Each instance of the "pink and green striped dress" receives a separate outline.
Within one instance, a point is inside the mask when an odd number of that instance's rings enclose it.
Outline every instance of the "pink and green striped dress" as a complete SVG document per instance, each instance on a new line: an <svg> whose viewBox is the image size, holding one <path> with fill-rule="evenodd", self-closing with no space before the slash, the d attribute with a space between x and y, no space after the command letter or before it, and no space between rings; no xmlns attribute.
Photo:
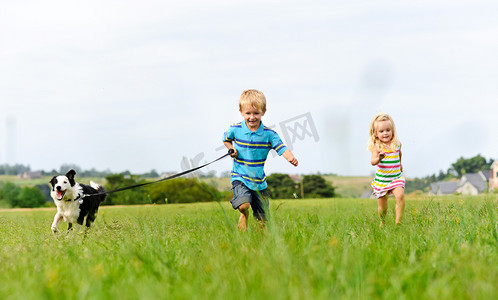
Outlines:
<svg viewBox="0 0 498 300"><path fill-rule="evenodd" d="M394 189L398 187L405 188L405 179L402 175L401 169L400 150L400 146L398 145L397 149L393 151L387 151L383 149L386 155L377 165L377 168L374 180L373 180L371 185L373 189L373 194L378 198L383 197Z"/></svg>

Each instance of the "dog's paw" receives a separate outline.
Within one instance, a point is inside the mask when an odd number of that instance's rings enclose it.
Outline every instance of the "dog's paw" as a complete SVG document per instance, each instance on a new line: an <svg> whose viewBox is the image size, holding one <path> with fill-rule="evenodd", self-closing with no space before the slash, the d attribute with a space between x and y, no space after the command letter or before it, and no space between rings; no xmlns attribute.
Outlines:
<svg viewBox="0 0 498 300"><path fill-rule="evenodd" d="M51 227L51 229L53 233L54 234L55 234L59 233L59 229L58 231L57 227Z"/></svg>

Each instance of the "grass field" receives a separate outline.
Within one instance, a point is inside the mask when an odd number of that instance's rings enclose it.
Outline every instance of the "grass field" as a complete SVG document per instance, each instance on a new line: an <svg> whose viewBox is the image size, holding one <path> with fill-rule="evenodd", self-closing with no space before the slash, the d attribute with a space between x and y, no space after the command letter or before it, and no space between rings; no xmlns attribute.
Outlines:
<svg viewBox="0 0 498 300"><path fill-rule="evenodd" d="M273 201L271 205L272 218L265 230L257 230L252 219L247 233L236 231L238 215L227 203L208 203L152 206L102 207L94 227L88 231L65 233L54 239L49 227L56 209L24 210L0 210L0 299L496 299L498 295L498 201L495 194L481 197L418 199L408 200L403 225L394 227L393 201L390 205L387 227L379 228L375 200L361 199L338 199Z"/></svg>

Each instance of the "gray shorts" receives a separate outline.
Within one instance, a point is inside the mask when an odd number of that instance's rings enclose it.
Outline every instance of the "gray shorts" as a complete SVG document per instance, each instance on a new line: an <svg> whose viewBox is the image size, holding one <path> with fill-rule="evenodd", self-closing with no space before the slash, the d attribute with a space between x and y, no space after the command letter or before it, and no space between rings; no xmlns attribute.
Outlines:
<svg viewBox="0 0 498 300"><path fill-rule="evenodd" d="M269 217L269 196L266 189L261 191L255 191L248 188L245 184L240 181L233 181L232 183L233 199L230 201L234 209L238 209L240 205L246 203L250 203L253 213L254 217L259 220L267 220L267 214Z"/></svg>

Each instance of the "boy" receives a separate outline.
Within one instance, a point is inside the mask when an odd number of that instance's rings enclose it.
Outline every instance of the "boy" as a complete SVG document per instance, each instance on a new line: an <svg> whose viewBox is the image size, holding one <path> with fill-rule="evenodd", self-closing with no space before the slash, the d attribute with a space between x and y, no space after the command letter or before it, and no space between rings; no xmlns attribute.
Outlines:
<svg viewBox="0 0 498 300"><path fill-rule="evenodd" d="M264 171L264 164L271 149L274 149L279 155L283 155L292 165L297 166L298 162L291 151L283 144L278 134L270 128L264 126L261 120L266 111L266 99L263 93L257 90L245 90L241 95L239 101L239 110L244 120L243 122L235 123L224 133L223 142L226 147L234 151L230 156L234 158L231 176L232 189L234 197L231 201L232 207L239 210L241 214L239 220L238 226L240 231L246 231L249 211L249 207L252 207L254 217L264 226L269 207L266 178Z"/></svg>

